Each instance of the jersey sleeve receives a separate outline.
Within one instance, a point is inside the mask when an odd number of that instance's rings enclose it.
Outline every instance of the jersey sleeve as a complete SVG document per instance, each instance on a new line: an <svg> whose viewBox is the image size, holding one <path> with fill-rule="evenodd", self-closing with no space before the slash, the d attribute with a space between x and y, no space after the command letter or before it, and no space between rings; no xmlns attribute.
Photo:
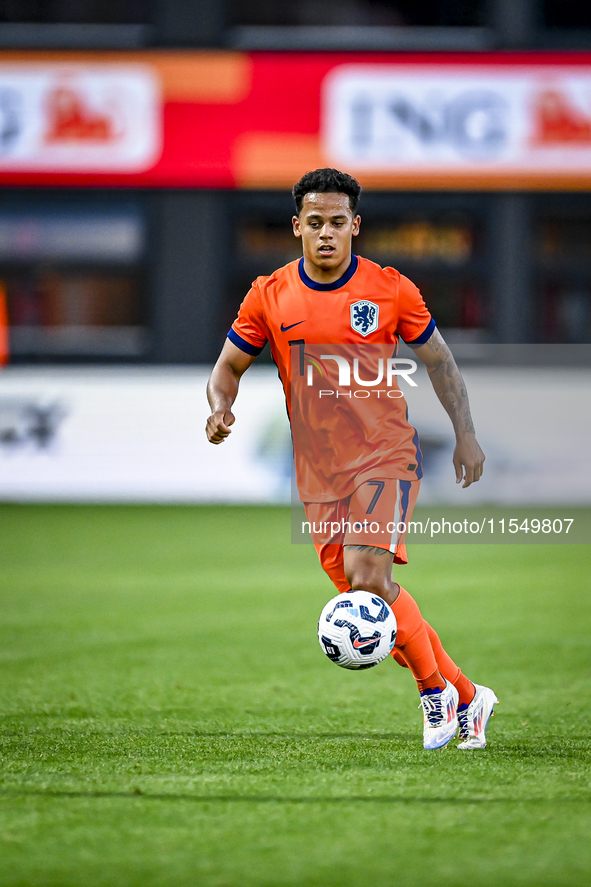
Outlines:
<svg viewBox="0 0 591 887"><path fill-rule="evenodd" d="M228 333L228 338L239 348L246 353L255 356L261 353L267 341L268 335L262 304L260 289L256 280L241 304L237 317Z"/></svg>
<svg viewBox="0 0 591 887"><path fill-rule="evenodd" d="M399 316L397 332L408 345L420 345L426 343L431 336L436 326L435 322L430 313L418 288L406 276L400 275L399 286Z"/></svg>

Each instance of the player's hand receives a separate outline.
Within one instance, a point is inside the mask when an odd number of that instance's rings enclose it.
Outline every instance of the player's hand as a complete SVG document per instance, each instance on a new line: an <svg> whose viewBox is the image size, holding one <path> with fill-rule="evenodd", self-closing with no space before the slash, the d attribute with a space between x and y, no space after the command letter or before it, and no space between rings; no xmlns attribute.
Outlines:
<svg viewBox="0 0 591 887"><path fill-rule="evenodd" d="M219 410L210 415L206 424L206 434L209 441L214 444L219 444L223 442L231 432L230 426L234 424L235 420L234 414L229 410Z"/></svg>
<svg viewBox="0 0 591 887"><path fill-rule="evenodd" d="M483 471L483 465L486 458L473 433L464 432L456 435L456 445L453 457L453 462L456 474L456 483L461 483L463 479L463 489L469 486L474 482L478 481L482 475Z"/></svg>

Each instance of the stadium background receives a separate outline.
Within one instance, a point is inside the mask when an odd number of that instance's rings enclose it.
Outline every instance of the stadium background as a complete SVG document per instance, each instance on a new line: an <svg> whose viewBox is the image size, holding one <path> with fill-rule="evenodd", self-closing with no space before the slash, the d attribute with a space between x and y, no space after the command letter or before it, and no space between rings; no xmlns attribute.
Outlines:
<svg viewBox="0 0 591 887"><path fill-rule="evenodd" d="M576 4L506 4L432 4L418 14L409 5L367 1L318 12L305 2L281 13L260 3L247 13L239 4L154 5L89 3L5 4L0 30L0 301L6 369L0 378L0 496L8 500L285 501L289 494L289 435L272 367L246 382L240 408L248 419L237 426L232 447L213 453L203 443L203 368L211 365L251 280L298 256L297 244L290 232L290 186L306 168L339 165L358 175L366 189L358 251L384 264L391 264L416 281L466 373L489 458L486 477L469 502L589 502L591 481L584 453L590 411L585 389L591 319L591 201L591 110L588 106L591 69ZM444 474L451 445L448 427L422 383L421 404L413 405L430 465L422 501L456 501ZM572 470L565 479L548 472L568 446ZM490 343L524 344L529 347L491 358ZM490 387L490 363L497 364L495 394L504 393L503 420ZM557 412L550 431L545 418L547 405Z"/></svg>
<svg viewBox="0 0 591 887"><path fill-rule="evenodd" d="M206 446L204 380L249 283L299 254L290 232L291 185L306 169L331 164L357 174L364 187L359 253L400 269L420 286L467 379L488 466L483 482L463 493L452 483L450 428L424 376L409 395L410 415L421 433L428 471L421 500L463 517L474 506L498 517L517 507L590 517L591 154L591 14L582 3L553 0L342 0L338 3L192 0L2 0L0 14L0 572L4 610L3 747L0 884L285 884L356 883L369 872L383 885L426 883L420 859L435 851L441 863L439 884L458 883L455 860L469 842L479 850L470 867L482 884L583 884L588 876L588 686L588 546L423 547L408 572L420 600L470 665L501 689L508 714L485 761L464 763L461 786L451 757L437 767L417 753L412 688L377 669L363 686L325 670L310 628L331 590L309 552L289 544L290 442L280 386L267 353L243 380L234 435L222 448ZM358 829L356 856L334 874L351 847L339 826L338 799ZM404 810L401 843L392 839L392 825ZM483 643L473 636L476 619L490 629ZM148 799L174 803L161 814ZM266 648L253 653L253 634Z"/></svg>

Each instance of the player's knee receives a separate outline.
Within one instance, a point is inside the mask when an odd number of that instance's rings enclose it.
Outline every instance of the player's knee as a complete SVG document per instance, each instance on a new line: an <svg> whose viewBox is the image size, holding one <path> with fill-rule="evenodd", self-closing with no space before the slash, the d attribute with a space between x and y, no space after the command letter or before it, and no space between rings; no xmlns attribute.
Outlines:
<svg viewBox="0 0 591 887"><path fill-rule="evenodd" d="M361 568L353 568L347 578L352 590L363 590L379 596L388 603L393 603L398 592L398 587L393 585L392 581L387 577L377 574L373 571Z"/></svg>

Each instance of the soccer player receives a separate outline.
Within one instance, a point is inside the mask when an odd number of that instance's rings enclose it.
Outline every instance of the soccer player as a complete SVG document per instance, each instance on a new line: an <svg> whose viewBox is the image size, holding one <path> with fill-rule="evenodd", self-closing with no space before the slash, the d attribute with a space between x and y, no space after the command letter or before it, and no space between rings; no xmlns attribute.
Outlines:
<svg viewBox="0 0 591 887"><path fill-rule="evenodd" d="M392 577L392 565L407 563L403 529L410 519L422 476L422 459L416 431L408 422L405 403L391 371L389 391L371 390L374 382L367 372L367 361L384 369L402 337L426 367L435 392L452 421L456 437L453 459L457 482L465 488L480 479L485 457L476 439L464 383L450 351L436 327L418 289L395 269L382 267L352 253L352 240L359 232L361 218L356 211L362 187L354 178L335 169L320 169L306 174L292 189L296 207L292 231L302 242L303 256L267 277L259 277L245 297L208 383L208 398L211 410L205 431L211 444L224 443L235 420L232 410L242 376L268 341L284 387L292 427L298 491L313 529L313 538L322 566L339 591L364 590L381 596L392 608L399 627L393 654L399 664L410 669L418 685L423 711L423 743L426 750L444 747L459 731L460 749L477 749L486 746L485 728L498 700L491 689L470 682L444 649L436 632L423 618L413 597ZM329 380L336 369L351 367L370 397L356 397ZM315 372L324 379L316 400L303 396L313 390ZM341 524L344 532L331 536L316 529ZM336 407L327 410L326 400L340 395ZM330 342L331 355L321 354Z"/></svg>

